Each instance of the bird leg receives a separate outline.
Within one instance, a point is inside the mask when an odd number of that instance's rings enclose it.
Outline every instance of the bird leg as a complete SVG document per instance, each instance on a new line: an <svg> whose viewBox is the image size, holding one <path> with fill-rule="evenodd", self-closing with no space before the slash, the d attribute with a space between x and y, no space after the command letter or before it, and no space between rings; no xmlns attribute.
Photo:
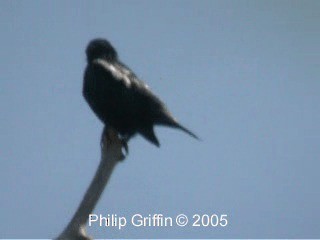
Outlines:
<svg viewBox="0 0 320 240"><path fill-rule="evenodd" d="M119 146L121 153L122 156L121 156L120 160L124 160L126 156L127 154L128 156L128 148L127 141L122 138L116 130L111 127L107 126L105 126L102 133L100 145L101 145L101 149L105 149L112 146ZM125 155L121 152L122 148L124 148L126 153Z"/></svg>
<svg viewBox="0 0 320 240"><path fill-rule="evenodd" d="M126 157L129 153L128 143L129 139L129 138L126 134L126 136L121 136L120 140L123 148L124 148Z"/></svg>

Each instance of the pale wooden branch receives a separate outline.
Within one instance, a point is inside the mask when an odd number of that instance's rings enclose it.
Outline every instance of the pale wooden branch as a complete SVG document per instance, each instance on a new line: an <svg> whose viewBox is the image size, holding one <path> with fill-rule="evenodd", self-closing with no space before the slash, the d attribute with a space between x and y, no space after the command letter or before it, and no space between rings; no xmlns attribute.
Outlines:
<svg viewBox="0 0 320 240"><path fill-rule="evenodd" d="M124 159L124 156L122 152L122 145L120 140L116 131L110 128L106 129L106 127L103 131L101 138L101 160L98 168L94 177L81 202L78 208L73 217L67 226L61 234L56 239L91 239L86 233L86 225L89 215L94 209L115 167L118 162Z"/></svg>

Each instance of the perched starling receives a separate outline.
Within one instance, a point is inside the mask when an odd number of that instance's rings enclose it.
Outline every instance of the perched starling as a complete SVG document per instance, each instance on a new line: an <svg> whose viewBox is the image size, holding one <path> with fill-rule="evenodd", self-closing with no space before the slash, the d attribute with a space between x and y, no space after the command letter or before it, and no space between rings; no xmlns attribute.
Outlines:
<svg viewBox="0 0 320 240"><path fill-rule="evenodd" d="M124 145L127 150L127 141L138 132L156 146L160 145L158 140L154 132L154 125L162 125L180 129L197 139L197 136L177 122L177 120L173 117L164 104L157 96L153 94L149 87L143 82L125 65L118 59L117 53L113 46L105 39L94 39L88 45L86 50L87 60L87 65L84 76L83 93L84 97L93 111L106 127L110 126L116 130L122 138Z"/></svg>

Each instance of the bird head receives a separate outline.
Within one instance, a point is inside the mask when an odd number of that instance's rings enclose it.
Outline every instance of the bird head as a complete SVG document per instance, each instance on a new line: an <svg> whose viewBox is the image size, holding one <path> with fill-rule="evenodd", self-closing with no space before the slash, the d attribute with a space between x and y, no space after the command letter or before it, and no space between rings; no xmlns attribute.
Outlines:
<svg viewBox="0 0 320 240"><path fill-rule="evenodd" d="M90 41L86 49L87 60L89 63L95 60L95 59L100 58L108 60L113 60L117 59L117 53L116 51L110 43L110 42L104 39L98 38L100 39L95 39Z"/></svg>

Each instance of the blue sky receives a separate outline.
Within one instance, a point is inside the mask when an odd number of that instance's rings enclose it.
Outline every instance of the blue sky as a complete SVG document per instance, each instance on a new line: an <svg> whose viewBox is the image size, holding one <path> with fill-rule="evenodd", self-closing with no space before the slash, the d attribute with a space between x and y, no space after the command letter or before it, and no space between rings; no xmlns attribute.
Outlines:
<svg viewBox="0 0 320 240"><path fill-rule="evenodd" d="M129 226L120 231L116 228L88 227L89 235L99 238L320 238L319 216L320 116L320 1L0 1L1 52L0 117L1 134L0 139L0 187L1 191L0 238L51 238L57 236L67 223L77 207L99 163L99 141L102 125L88 107L81 94L83 71L86 65L84 51L89 40L96 37L108 38L117 49L122 60L161 97L180 122L200 136L202 141L198 142L181 132L161 127L155 128L162 147L156 148L137 135L130 143L130 154L126 161L119 164L95 210L95 214L115 214L129 218L135 213L148 214L161 213L172 218L182 212L190 217L194 214L228 214L229 226L222 228L204 227L138 228Z"/></svg>

